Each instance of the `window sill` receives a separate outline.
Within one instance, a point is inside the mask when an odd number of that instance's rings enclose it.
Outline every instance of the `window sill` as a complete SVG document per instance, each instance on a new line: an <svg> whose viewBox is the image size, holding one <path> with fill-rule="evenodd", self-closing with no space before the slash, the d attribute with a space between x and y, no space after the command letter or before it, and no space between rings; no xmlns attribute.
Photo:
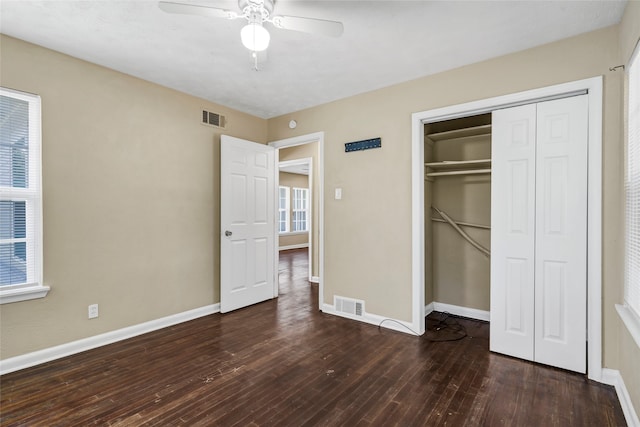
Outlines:
<svg viewBox="0 0 640 427"><path fill-rule="evenodd" d="M636 314L626 304L622 305L616 304L615 306L618 313L624 324L636 343L636 344L640 349L640 320Z"/></svg>
<svg viewBox="0 0 640 427"><path fill-rule="evenodd" d="M287 232L279 233L279 236L285 236L302 235L310 233L307 231L294 231L292 232Z"/></svg>
<svg viewBox="0 0 640 427"><path fill-rule="evenodd" d="M10 289L0 291L0 304L5 304L34 299L43 298L48 294L50 287L46 286L33 285L29 286Z"/></svg>

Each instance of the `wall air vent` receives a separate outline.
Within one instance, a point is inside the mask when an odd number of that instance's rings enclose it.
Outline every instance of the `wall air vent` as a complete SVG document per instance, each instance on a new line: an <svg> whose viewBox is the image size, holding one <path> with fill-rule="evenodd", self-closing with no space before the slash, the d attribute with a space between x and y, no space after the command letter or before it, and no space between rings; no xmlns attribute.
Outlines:
<svg viewBox="0 0 640 427"><path fill-rule="evenodd" d="M203 109L202 112L202 124L208 125L224 129L226 124L226 117L218 113L208 111Z"/></svg>
<svg viewBox="0 0 640 427"><path fill-rule="evenodd" d="M363 316L364 310L364 301L344 297L336 296L334 294L334 305L336 312L350 315L355 316Z"/></svg>

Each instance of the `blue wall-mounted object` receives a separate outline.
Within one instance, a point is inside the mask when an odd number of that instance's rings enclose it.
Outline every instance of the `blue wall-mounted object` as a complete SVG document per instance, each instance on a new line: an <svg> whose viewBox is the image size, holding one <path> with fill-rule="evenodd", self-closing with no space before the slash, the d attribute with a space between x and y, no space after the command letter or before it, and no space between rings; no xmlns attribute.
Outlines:
<svg viewBox="0 0 640 427"><path fill-rule="evenodd" d="M364 150L375 148L381 148L381 138L374 138L360 141L345 143L345 152L359 151Z"/></svg>

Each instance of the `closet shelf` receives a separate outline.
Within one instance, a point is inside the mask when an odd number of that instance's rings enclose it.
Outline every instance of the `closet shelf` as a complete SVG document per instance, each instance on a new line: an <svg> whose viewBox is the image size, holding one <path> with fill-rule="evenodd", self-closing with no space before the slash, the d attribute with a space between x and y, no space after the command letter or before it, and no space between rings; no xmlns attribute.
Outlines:
<svg viewBox="0 0 640 427"><path fill-rule="evenodd" d="M428 162L430 163L425 163L427 170L426 176L430 177L452 175L479 174L491 173L491 159L478 159L476 160L454 161Z"/></svg>
<svg viewBox="0 0 640 427"><path fill-rule="evenodd" d="M462 169L466 167L491 167L491 159L478 159L476 160L447 161L433 162L425 163L425 166L435 169L445 170L456 169Z"/></svg>
<svg viewBox="0 0 640 427"><path fill-rule="evenodd" d="M486 124L488 125L483 125L453 130L429 134L425 135L425 136L433 141L437 141L460 138L491 134L491 124Z"/></svg>

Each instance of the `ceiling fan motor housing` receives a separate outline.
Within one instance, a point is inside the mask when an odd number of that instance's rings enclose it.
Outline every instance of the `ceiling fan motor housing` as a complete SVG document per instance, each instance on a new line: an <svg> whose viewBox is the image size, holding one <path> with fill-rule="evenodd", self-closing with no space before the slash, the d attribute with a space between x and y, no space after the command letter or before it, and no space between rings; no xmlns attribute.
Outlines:
<svg viewBox="0 0 640 427"><path fill-rule="evenodd" d="M238 0L238 5L241 10L250 23L261 23L268 20L273 11L274 1L272 0Z"/></svg>

